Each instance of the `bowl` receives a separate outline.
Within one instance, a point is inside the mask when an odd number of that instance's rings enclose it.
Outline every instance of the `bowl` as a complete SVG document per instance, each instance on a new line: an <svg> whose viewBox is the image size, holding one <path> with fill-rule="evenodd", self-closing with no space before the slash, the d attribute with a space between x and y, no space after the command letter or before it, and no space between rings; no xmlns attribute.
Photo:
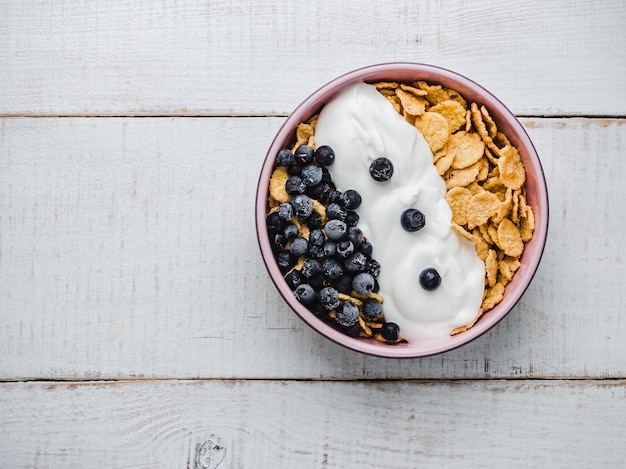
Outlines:
<svg viewBox="0 0 626 469"><path fill-rule="evenodd" d="M349 349L374 356L394 358L414 358L434 355L452 350L472 341L492 328L510 312L527 289L539 265L547 238L549 209L546 183L539 157L526 131L511 111L494 95L477 83L455 72L435 66L416 63L383 63L354 70L331 81L314 92L301 103L286 120L279 130L269 148L261 169L256 196L256 227L260 251L268 272L279 293L295 313L306 323L323 336ZM519 151L526 173L527 200L535 214L535 229L532 239L527 243L519 261L521 265L505 289L504 297L500 303L483 314L473 327L461 333L435 340L390 344L386 344L373 339L349 336L334 326L316 316L298 301L282 275L272 250L266 224L269 180L273 170L276 154L281 149L295 144L295 128L300 123L306 121L319 112L326 103L347 86L357 82L377 82L381 81L412 82L419 80L441 85L458 91L468 102L472 101L486 106L498 127Z"/></svg>

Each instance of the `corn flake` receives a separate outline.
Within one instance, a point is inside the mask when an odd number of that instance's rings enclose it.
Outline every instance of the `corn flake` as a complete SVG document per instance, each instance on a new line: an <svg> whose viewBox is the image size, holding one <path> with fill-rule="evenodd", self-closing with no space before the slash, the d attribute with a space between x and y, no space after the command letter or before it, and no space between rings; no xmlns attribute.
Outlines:
<svg viewBox="0 0 626 469"><path fill-rule="evenodd" d="M487 243L490 245L495 244L491 237L490 236L486 224L479 225L479 230L482 237L485 241Z"/></svg>
<svg viewBox="0 0 626 469"><path fill-rule="evenodd" d="M457 92L457 91L450 88L446 88L443 90L445 90L447 94L449 99L457 101L465 110L467 107L467 102L461 94Z"/></svg>
<svg viewBox="0 0 626 469"><path fill-rule="evenodd" d="M460 129L466 122L465 116L466 112L465 108L457 101L449 99L432 106L429 110L429 112L435 112L441 114L448 122L450 132L453 133Z"/></svg>
<svg viewBox="0 0 626 469"><path fill-rule="evenodd" d="M479 135L463 131L459 131L451 136L450 141L450 147L449 151L455 155L452 164L452 168L457 169L462 169L472 165L478 161L484 155L484 144Z"/></svg>
<svg viewBox="0 0 626 469"><path fill-rule="evenodd" d="M498 245L506 255L513 257L518 257L523 253L524 243L520 231L516 225L510 219L504 219L498 226L497 231Z"/></svg>
<svg viewBox="0 0 626 469"><path fill-rule="evenodd" d="M535 227L535 220L534 213L530 205L527 205L525 211L523 215L520 219L520 229L521 237L523 242L527 242L531 240Z"/></svg>
<svg viewBox="0 0 626 469"><path fill-rule="evenodd" d="M486 223L493 215L497 210L500 205L500 201L496 195L490 192L484 191L481 193L474 195L471 201L471 207L468 216L468 227L472 229Z"/></svg>
<svg viewBox="0 0 626 469"><path fill-rule="evenodd" d="M490 248L490 246L483 238L478 228L474 228L472 232L472 239L475 244L475 250L477 254L481 260L486 261Z"/></svg>
<svg viewBox="0 0 626 469"><path fill-rule="evenodd" d="M486 294L481 307L482 311L486 311L492 308L502 301L504 294L505 289L503 283L497 282L493 287L486 289Z"/></svg>
<svg viewBox="0 0 626 469"><path fill-rule="evenodd" d="M424 137L432 152L434 153L443 148L450 136L449 123L444 116L438 113L429 111L414 119L414 125Z"/></svg>
<svg viewBox="0 0 626 469"><path fill-rule="evenodd" d="M422 81L417 82L417 87L424 89L427 93L426 98L431 105L435 105L439 103L447 100L450 98L448 92L440 85L430 85Z"/></svg>
<svg viewBox="0 0 626 469"><path fill-rule="evenodd" d="M409 115L416 116L423 114L428 103L428 102L425 98L412 94L401 89L396 89L396 95L399 99L403 108Z"/></svg>
<svg viewBox="0 0 626 469"><path fill-rule="evenodd" d="M417 88L403 83L399 85L401 89L410 93L416 96L423 97L427 95L427 91L419 88Z"/></svg>
<svg viewBox="0 0 626 469"><path fill-rule="evenodd" d="M459 225L466 225L468 220L468 211L470 208L471 202L473 195L470 190L464 187L454 187L448 191L445 197L451 209L453 222Z"/></svg>
<svg viewBox="0 0 626 469"><path fill-rule="evenodd" d="M451 166L455 156L455 154L449 151L441 156L437 157L435 162L435 166L439 174L442 176L449 170Z"/></svg>
<svg viewBox="0 0 626 469"><path fill-rule="evenodd" d="M482 115L483 119L488 131L488 135L492 138L496 137L498 131L496 125L485 106L484 105L480 107L480 111Z"/></svg>
<svg viewBox="0 0 626 469"><path fill-rule="evenodd" d="M516 148L508 145L501 149L501 156L498 160L498 166L500 175L500 179L506 187L515 190L520 189L525 182L525 170L519 154Z"/></svg>
<svg viewBox="0 0 626 469"><path fill-rule="evenodd" d="M500 147L504 147L511 144L510 140L509 140L505 134L499 131L495 135L494 139L494 143Z"/></svg>
<svg viewBox="0 0 626 469"><path fill-rule="evenodd" d="M285 185L289 177L289 175L286 167L282 166L278 166L273 172L270 178L269 185L269 189L270 195L276 202L280 203L284 203L289 202L291 198L287 192L286 193Z"/></svg>
<svg viewBox="0 0 626 469"><path fill-rule="evenodd" d="M402 114L402 106L400 100L397 95L396 96L394 91L394 94L389 96L385 96L386 99L391 103L397 113Z"/></svg>
<svg viewBox="0 0 626 469"><path fill-rule="evenodd" d="M466 186L475 181L479 173L481 166L481 162L477 161L469 167L465 167L461 169L454 169L454 164L444 176L446 184L446 189L449 190L454 187L462 186Z"/></svg>
<svg viewBox="0 0 626 469"><path fill-rule="evenodd" d="M374 83L375 88L376 88L380 91L384 89L392 89L394 90L400 86L399 83L393 82L376 82L378 83Z"/></svg>
<svg viewBox="0 0 626 469"><path fill-rule="evenodd" d="M489 286L492 287L496 284L497 280L498 268L498 263L497 256L496 252L491 248L488 253L487 257L485 261L487 281Z"/></svg>
<svg viewBox="0 0 626 469"><path fill-rule="evenodd" d="M299 146L304 144L308 145L313 140L314 132L314 127L309 123L299 123L296 129L296 143L292 146L292 151L295 151Z"/></svg>
<svg viewBox="0 0 626 469"><path fill-rule="evenodd" d="M491 152L498 156L500 155L500 150L493 141L485 124L483 120L483 116L481 112L476 103L472 103L470 107L471 112L472 116L472 120L475 128L481 138Z"/></svg>

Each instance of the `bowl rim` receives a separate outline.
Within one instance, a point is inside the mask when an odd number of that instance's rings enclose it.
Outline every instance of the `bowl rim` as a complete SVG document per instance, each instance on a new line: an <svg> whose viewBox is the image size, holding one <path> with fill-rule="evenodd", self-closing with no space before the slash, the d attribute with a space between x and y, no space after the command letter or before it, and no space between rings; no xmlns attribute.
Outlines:
<svg viewBox="0 0 626 469"><path fill-rule="evenodd" d="M258 180L255 203L255 215L257 238L263 261L271 279L280 294L294 312L311 328L328 339L346 348L369 355L386 358L420 358L448 352L471 342L490 330L511 312L528 288L536 273L545 249L549 223L549 198L545 174L535 147L520 121L498 98L480 84L456 72L434 65L412 62L385 62L362 67L343 74L331 80L312 93L298 105L282 124L271 143L264 159ZM369 339L350 337L316 316L296 299L279 270L271 248L266 227L268 184L274 165L276 152L286 143L293 140L293 132L296 125L308 119L320 111L324 104L342 89L351 84L362 81L409 81L391 78L409 73L416 74L413 81L420 80L431 81L456 90L469 102L488 103L490 113L500 128L504 122L509 130L507 136L518 149L522 156L527 175L532 174L535 191L526 195L535 213L535 228L532 240L526 244L534 247L531 253L525 249L522 259L527 262L520 267L507 287L519 285L513 294L506 295L498 305L484 313L474 326L463 332L445 339L408 344L385 344Z"/></svg>

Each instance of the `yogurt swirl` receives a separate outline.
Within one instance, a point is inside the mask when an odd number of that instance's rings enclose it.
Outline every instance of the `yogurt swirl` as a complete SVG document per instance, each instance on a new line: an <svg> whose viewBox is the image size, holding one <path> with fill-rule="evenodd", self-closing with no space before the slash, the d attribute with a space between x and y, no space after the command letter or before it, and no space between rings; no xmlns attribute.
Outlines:
<svg viewBox="0 0 626 469"><path fill-rule="evenodd" d="M445 199L445 184L434 166L432 152L421 134L394 110L392 106L372 85L357 83L343 90L322 109L316 125L315 138L317 146L330 145L337 155L334 164L328 168L338 190L357 189L363 200L357 211L360 217L359 226L374 248L373 256L381 263L381 272L378 278L386 320L396 322L400 327L401 336L410 341L437 339L449 336L452 330L472 322L481 307L484 288L485 266L476 253L473 243L460 236L451 229L452 212ZM369 171L370 162L383 155L393 163L393 175L388 181L380 182L374 180ZM425 215L426 225L419 231L407 232L400 223L402 213L409 208L416 208ZM441 285L431 292L420 287L419 274L426 268L435 268L441 276Z"/></svg>

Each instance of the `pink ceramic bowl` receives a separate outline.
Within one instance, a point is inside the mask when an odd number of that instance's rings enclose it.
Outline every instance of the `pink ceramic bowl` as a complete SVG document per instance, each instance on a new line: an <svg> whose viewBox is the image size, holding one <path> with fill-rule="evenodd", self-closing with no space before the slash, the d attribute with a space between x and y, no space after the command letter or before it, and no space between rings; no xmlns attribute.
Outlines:
<svg viewBox="0 0 626 469"><path fill-rule="evenodd" d="M508 314L522 296L533 278L542 256L548 229L548 196L546 184L539 158L533 145L523 127L510 110L486 89L467 78L451 71L434 66L414 63L387 63L365 67L348 73L333 80L310 95L287 119L275 137L267 153L261 170L256 197L256 226L261 253L271 278L284 299L300 318L325 337L350 349L376 356L398 358L424 357L448 351L470 342L490 329ZM295 140L295 127L319 112L325 103L346 86L361 81L369 82L384 81L410 82L418 80L436 83L458 90L467 100L486 105L499 130L503 131L520 152L527 175L526 187L528 201L534 210L536 225L533 238L526 246L520 261L521 266L505 289L504 300L494 308L486 312L472 328L465 332L438 340L390 345L370 339L352 338L318 318L297 300L281 274L272 251L266 225L266 217L269 181L277 152L283 147L291 147Z"/></svg>

